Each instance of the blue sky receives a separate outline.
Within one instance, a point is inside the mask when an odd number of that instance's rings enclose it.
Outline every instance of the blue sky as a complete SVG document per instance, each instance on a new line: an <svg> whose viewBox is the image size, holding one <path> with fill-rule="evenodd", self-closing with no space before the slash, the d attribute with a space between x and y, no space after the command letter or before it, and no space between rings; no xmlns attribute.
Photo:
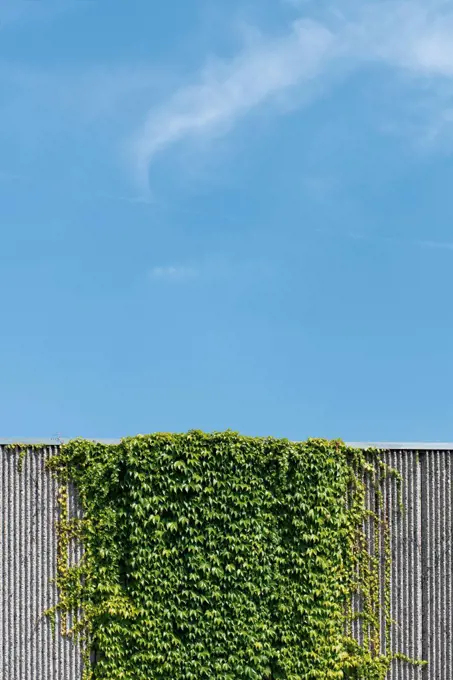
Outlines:
<svg viewBox="0 0 453 680"><path fill-rule="evenodd" d="M453 314L451 301L453 274L453 2L441 0L240 0L169 0L163 4L143 0L0 0L0 211L2 267L0 357L0 412L3 437L119 437L140 432L233 429L253 435L340 437L350 441L444 441L453 440Z"/></svg>

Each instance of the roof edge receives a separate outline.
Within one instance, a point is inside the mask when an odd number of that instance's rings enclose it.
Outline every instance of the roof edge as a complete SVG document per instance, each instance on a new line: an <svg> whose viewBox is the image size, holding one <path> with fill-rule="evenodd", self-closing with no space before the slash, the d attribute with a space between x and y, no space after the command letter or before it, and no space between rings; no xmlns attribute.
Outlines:
<svg viewBox="0 0 453 680"><path fill-rule="evenodd" d="M40 445L47 446L56 446L67 443L74 438L63 438L59 437L45 438L24 438L18 437L16 438L0 438L0 446L19 444L26 444L32 446ZM119 444L122 439L106 439L88 438L87 436L86 440L104 444Z"/></svg>
<svg viewBox="0 0 453 680"><path fill-rule="evenodd" d="M445 450L449 450L453 451L453 442L357 442L345 442L347 446L362 449L367 449L374 448L384 450L397 450L401 451L405 450L410 451L431 450L436 451ZM15 444L21 444L51 446L57 446L71 441L71 438L65 438L54 437L50 438L0 438L0 446ZM87 440L108 445L119 444L122 439L108 438L86 438Z"/></svg>
<svg viewBox="0 0 453 680"><path fill-rule="evenodd" d="M448 450L453 450L453 443L437 442L346 442L347 445L355 448L364 449L374 448L384 450L403 450L412 451L429 450L433 451Z"/></svg>

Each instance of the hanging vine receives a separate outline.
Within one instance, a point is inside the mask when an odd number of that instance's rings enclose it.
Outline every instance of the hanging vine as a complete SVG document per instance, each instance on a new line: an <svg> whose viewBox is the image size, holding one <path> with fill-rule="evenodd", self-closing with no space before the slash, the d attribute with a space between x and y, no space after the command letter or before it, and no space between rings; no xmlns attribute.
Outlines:
<svg viewBox="0 0 453 680"><path fill-rule="evenodd" d="M390 529L381 487L390 476L401 490L401 475L384 463L381 451L352 449L341 442L311 439L300 444L273 438L249 438L230 432L207 434L195 430L185 434L155 434L124 439L119 445L106 445L78 439L65 445L48 463L60 481L60 508L57 580L60 601L48 613L53 621L61 620L62 632L80 643L85 659L84 680L243 680L385 679L393 659L416 664L424 663L391 651L390 584ZM67 485L76 486L84 519L68 517ZM68 558L71 541L82 541L84 552L80 563L71 565ZM360 643L352 631L359 621L363 638ZM372 508L366 498L372 489ZM367 531L375 533L371 546ZM95 649L96 665L89 661Z"/></svg>

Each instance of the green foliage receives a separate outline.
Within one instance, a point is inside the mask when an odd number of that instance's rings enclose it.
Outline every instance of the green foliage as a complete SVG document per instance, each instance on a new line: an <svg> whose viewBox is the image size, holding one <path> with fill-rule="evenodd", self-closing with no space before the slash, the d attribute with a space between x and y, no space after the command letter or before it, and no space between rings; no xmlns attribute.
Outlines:
<svg viewBox="0 0 453 680"><path fill-rule="evenodd" d="M193 430L186 434L156 434L125 439L118 445L104 445L79 439L66 444L49 463L60 479L60 505L58 574L59 602L48 614L71 622L62 631L80 641L86 658L85 678L96 680L305 680L355 678L378 680L385 678L393 656L389 650L389 537L380 488L387 475L398 476L382 462L380 452L352 450L339 441L311 440L300 444L272 438L248 438L232 432L208 434ZM370 552L363 530L364 522L374 521L386 536L386 655L382 655L379 565L378 549ZM360 614L366 638L360 647L352 636L353 594L360 593L363 604ZM68 483L75 483L83 510L83 520L70 519L67 510ZM68 567L68 550L71 540L83 540L84 556L78 565ZM375 511L371 514L365 503L366 483L375 487ZM88 662L91 649L96 649L98 661L94 667Z"/></svg>
<svg viewBox="0 0 453 680"><path fill-rule="evenodd" d="M18 471L21 472L23 468L24 461L27 453L31 453L37 451L42 451L43 448L46 448L46 445L38 443L33 444L27 443L16 442L11 444L6 444L4 447L5 451L13 452L18 455Z"/></svg>

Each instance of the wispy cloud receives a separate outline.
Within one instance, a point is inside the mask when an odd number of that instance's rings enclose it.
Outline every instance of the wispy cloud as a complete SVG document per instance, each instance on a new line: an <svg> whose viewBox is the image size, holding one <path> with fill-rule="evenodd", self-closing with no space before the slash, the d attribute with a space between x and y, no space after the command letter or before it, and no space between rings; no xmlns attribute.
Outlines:
<svg viewBox="0 0 453 680"><path fill-rule="evenodd" d="M158 153L183 140L204 135L224 134L251 111L275 101L281 94L307 92L316 83L329 82L333 74L348 73L373 63L398 71L423 80L424 87L431 82L448 79L453 83L453 3L449 0L344 0L339 3L322 3L323 10L314 2L291 2L300 16L291 25L285 35L277 37L259 36L239 54L229 60L210 61L188 84L179 89L163 104L149 111L146 122L133 142L133 157L142 181L146 184L149 165Z"/></svg>
<svg viewBox="0 0 453 680"><path fill-rule="evenodd" d="M41 145L61 147L61 140L72 141L89 152L93 132L101 163L113 153L125 153L139 179L138 197L134 198L137 187L126 201L150 202L148 179L150 165L176 145L191 140L204 140L226 134L242 120L257 111L268 110L280 114L308 104L319 93L348 77L350 73L376 64L401 77L400 101L406 100L404 86L423 92L423 109L417 115L422 116L426 144L437 144L453 126L453 0L286 0L287 8L294 18L280 34L265 35L254 29L243 32L245 45L229 59L207 58L202 68L183 80L176 74L149 64L92 65L87 69L70 69L57 66L47 70L25 65L0 62L0 85L6 94L0 106L2 136L8 141L15 139L22 149L28 146L37 154ZM43 2L8 3L0 1L0 21L20 21L40 13L35 7ZM412 124L395 122L394 129L415 136L420 128L412 108L407 105ZM80 6L80 0L61 0L61 7ZM33 6L30 15L23 9L9 9L13 6Z"/></svg>
<svg viewBox="0 0 453 680"><path fill-rule="evenodd" d="M272 269L268 263L261 260L255 260L233 261L222 256L209 255L192 264L172 264L153 266L148 273L150 280L172 283L187 283L197 280L207 282L232 281L251 282L261 280L271 274Z"/></svg>
<svg viewBox="0 0 453 680"><path fill-rule="evenodd" d="M83 163L94 148L99 162L103 168L113 160L117 163L117 157L122 153L122 140L129 139L132 128L138 125L144 110L163 88L163 82L168 80L151 65L141 63L79 66L75 65L69 67L56 64L50 69L23 62L0 59L0 85L3 95L0 105L0 141L3 146L13 145L16 150L12 157L14 165L0 172L0 180L2 174L20 174L24 171L34 175L29 166L21 167L21 158L25 157L34 159L48 154L50 149L59 155L62 149L68 150L77 144L79 161ZM137 195L137 187L131 188L132 196L125 195L124 200L133 203L149 202L151 198L142 191ZM82 187L73 186L74 194L84 187L82 182ZM90 184L90 192L96 189ZM123 200L117 195L115 200Z"/></svg>
<svg viewBox="0 0 453 680"><path fill-rule="evenodd" d="M183 282L187 282L198 278L200 271L196 268L183 265L167 265L163 266L155 266L150 270L149 275L150 279L155 281L172 282L182 283Z"/></svg>
<svg viewBox="0 0 453 680"><path fill-rule="evenodd" d="M140 170L144 171L157 152L187 136L228 129L241 117L251 110L273 98L277 94L294 86L302 80L309 81L317 76L332 46L332 33L326 28L307 20L294 22L289 35L282 38L267 40L262 37L258 38L243 53L229 61L217 61L206 66L198 77L198 84L182 88L160 109L151 111L145 126L134 145L134 149Z"/></svg>
<svg viewBox="0 0 453 680"><path fill-rule="evenodd" d="M406 238L367 232L347 231L337 231L324 227L316 229L317 233L330 239L335 238L345 239L353 241L361 241L365 243L376 244L386 244L390 249L400 248L405 249L409 248L414 249L423 249L453 252L453 242L445 241L436 241L421 239Z"/></svg>
<svg viewBox="0 0 453 680"><path fill-rule="evenodd" d="M453 242L447 242L425 241L416 241L416 245L424 248L433 249L438 249L442 250L453 251Z"/></svg>

